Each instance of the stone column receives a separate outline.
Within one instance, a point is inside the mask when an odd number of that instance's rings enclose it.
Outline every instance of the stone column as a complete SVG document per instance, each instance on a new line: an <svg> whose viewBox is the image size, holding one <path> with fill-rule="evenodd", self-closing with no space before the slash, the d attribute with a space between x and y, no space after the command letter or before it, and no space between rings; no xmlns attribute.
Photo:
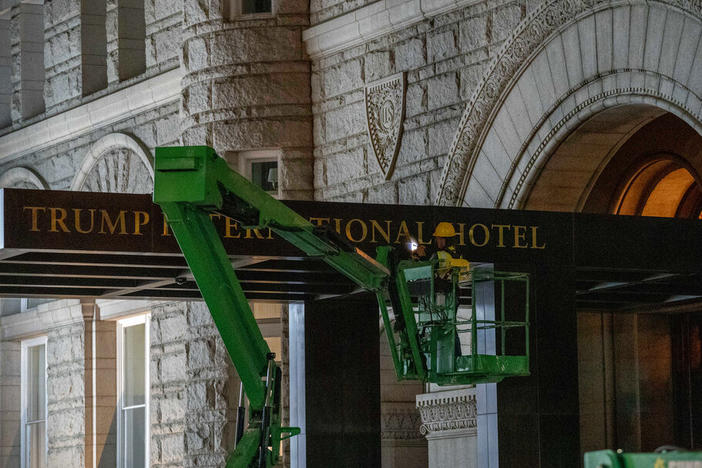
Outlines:
<svg viewBox="0 0 702 468"><path fill-rule="evenodd" d="M279 160L278 179L280 196L285 199L311 199L313 194L313 156L310 64L303 49L302 32L309 24L308 1L290 0L274 2L275 8L271 15L254 20L244 18L226 19L219 8L208 8L209 3L196 0L184 0L183 52L182 57L185 74L183 80L182 142L186 145L209 145L234 165L238 164L240 153L261 150L274 150Z"/></svg>
<svg viewBox="0 0 702 468"><path fill-rule="evenodd" d="M116 364L117 355L116 344L116 322L99 320L99 311L93 300L81 301L84 324L84 351L85 421L85 468L108 468L116 466L116 430L117 418L116 409L117 405Z"/></svg>
<svg viewBox="0 0 702 468"><path fill-rule="evenodd" d="M12 7L11 14L10 36L12 61L12 71L11 75L12 89L11 115L14 123L44 112L43 90L44 82L44 44L43 5L22 2Z"/></svg>
<svg viewBox="0 0 702 468"><path fill-rule="evenodd" d="M11 72L11 56L10 33L10 9L0 12L0 128L8 127L11 123L11 97L12 93Z"/></svg>
<svg viewBox="0 0 702 468"><path fill-rule="evenodd" d="M46 75L46 82L44 86L44 97L47 111L61 104L68 105L107 86L106 65L106 56L105 1L96 1L67 0L62 2L48 2L44 5L45 25L44 38L46 45L44 56Z"/></svg>
<svg viewBox="0 0 702 468"><path fill-rule="evenodd" d="M143 0L111 0L107 2L106 19L107 41L107 78L109 83L121 81L138 75L144 72L146 66L145 57L145 16Z"/></svg>
<svg viewBox="0 0 702 468"><path fill-rule="evenodd" d="M429 468L451 468L455 467L470 468L477 468L477 410L475 389L470 388L416 395L416 405L420 412L422 423L420 430L427 438L429 449Z"/></svg>

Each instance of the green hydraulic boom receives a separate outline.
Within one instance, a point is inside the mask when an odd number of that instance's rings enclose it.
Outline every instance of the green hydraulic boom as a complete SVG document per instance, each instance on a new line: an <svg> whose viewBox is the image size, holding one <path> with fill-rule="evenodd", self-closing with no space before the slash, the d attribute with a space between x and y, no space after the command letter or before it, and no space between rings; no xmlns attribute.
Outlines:
<svg viewBox="0 0 702 468"><path fill-rule="evenodd" d="M468 274L466 266L441 267L435 258L425 261L398 260L391 247L379 247L376 260L350 244L336 233L314 225L234 171L208 146L156 148L154 201L160 205L186 259L240 378L250 405L248 428L237 436L237 446L226 465L231 468L270 467L278 461L280 441L299 433L299 429L280 426L281 372L257 325L231 263L210 218L212 212L228 216L245 228L268 228L312 257L320 258L363 288L376 293L398 378L435 382L441 385L499 381L510 375L528 375L528 326L529 280L527 275L476 270ZM482 284L495 284L499 317L482 317L476 308ZM518 321L511 317L504 290L511 284L519 285L518 302L524 309ZM458 314L458 291L463 285L472 288L472 316L461 318ZM438 271L449 271L448 287L438 295L434 290L434 278ZM507 335L520 332L522 352L508 354ZM464 356L460 344L462 338L470 352ZM493 349L484 344L492 341L500 344ZM394 313L395 326L390 315L390 308Z"/></svg>

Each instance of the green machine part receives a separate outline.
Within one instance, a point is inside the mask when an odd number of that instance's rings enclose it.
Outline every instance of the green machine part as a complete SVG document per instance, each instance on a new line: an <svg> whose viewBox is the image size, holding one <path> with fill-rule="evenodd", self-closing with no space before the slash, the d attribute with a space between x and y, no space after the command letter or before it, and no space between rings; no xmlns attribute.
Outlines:
<svg viewBox="0 0 702 468"><path fill-rule="evenodd" d="M451 288L438 304L434 289L436 261L393 261L391 247L379 247L375 260L334 233L316 226L234 171L208 146L156 148L154 202L160 205L175 236L239 375L250 405L249 424L227 462L229 468L270 467L278 461L280 441L299 433L299 428L281 427L280 406L281 371L261 334L228 256L210 218L211 212L231 217L244 228L268 228L309 256L319 258L363 288L376 294L398 379L413 379L446 385L500 381L507 376L528 375L529 326L528 322L529 276L519 273L473 273L470 279L474 295L482 281L494 282L500 289L501 316L488 320L478 320L475 296L470 320L457 318L458 288L462 273L457 269L451 271ZM508 321L505 315L505 286L508 282L523 284L524 321ZM510 355L505 351L506 335L513 328L523 333L526 352ZM493 333L502 348L491 353L477 346L486 333ZM462 356L456 344L461 333L471 342L470 355ZM387 305L393 308L398 329L392 325Z"/></svg>
<svg viewBox="0 0 702 468"><path fill-rule="evenodd" d="M311 256L319 257L364 288L374 291L382 288L388 275L386 268L360 251L352 248L327 233L321 232L308 221L234 171L208 146L156 148L154 192L154 202L160 205L176 238L222 338L229 355L238 373L250 404L249 425L226 464L231 468L263 467L275 465L281 441L300 432L297 428L281 427L280 412L280 388L281 372L261 334L226 252L209 216L212 211L234 218L244 227L267 227Z"/></svg>
<svg viewBox="0 0 702 468"><path fill-rule="evenodd" d="M621 453L610 450L603 450L586 453L584 459L584 468L702 468L702 452L671 451L660 453Z"/></svg>

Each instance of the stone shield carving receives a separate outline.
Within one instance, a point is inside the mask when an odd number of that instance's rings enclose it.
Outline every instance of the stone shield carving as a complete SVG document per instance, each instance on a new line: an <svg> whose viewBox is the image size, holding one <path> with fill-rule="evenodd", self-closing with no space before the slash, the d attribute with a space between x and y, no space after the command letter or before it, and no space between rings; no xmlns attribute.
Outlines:
<svg viewBox="0 0 702 468"><path fill-rule="evenodd" d="M405 101L406 81L404 72L370 84L365 87L365 103L368 132L373 150L381 170L386 180L390 179L394 169L401 140L402 128L405 112Z"/></svg>

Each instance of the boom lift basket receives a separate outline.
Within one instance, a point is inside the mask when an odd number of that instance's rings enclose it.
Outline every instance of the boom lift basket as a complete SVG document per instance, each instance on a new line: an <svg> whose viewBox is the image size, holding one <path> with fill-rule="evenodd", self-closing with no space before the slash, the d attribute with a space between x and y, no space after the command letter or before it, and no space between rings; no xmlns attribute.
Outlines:
<svg viewBox="0 0 702 468"><path fill-rule="evenodd" d="M584 457L584 468L591 468L695 468L702 467L702 452L672 451L662 451L659 453L627 453L615 452L611 450L602 450L586 453Z"/></svg>
<svg viewBox="0 0 702 468"><path fill-rule="evenodd" d="M398 263L386 295L379 294L378 299L397 375L401 379L418 379L442 385L473 384L502 381L505 377L529 375L529 276L525 273L501 272L481 267L470 272L461 268L451 268L442 280L437 260L420 262L404 260ZM459 299L463 293L471 295L470 308L459 307ZM389 307L393 309L394 325L390 319Z"/></svg>

